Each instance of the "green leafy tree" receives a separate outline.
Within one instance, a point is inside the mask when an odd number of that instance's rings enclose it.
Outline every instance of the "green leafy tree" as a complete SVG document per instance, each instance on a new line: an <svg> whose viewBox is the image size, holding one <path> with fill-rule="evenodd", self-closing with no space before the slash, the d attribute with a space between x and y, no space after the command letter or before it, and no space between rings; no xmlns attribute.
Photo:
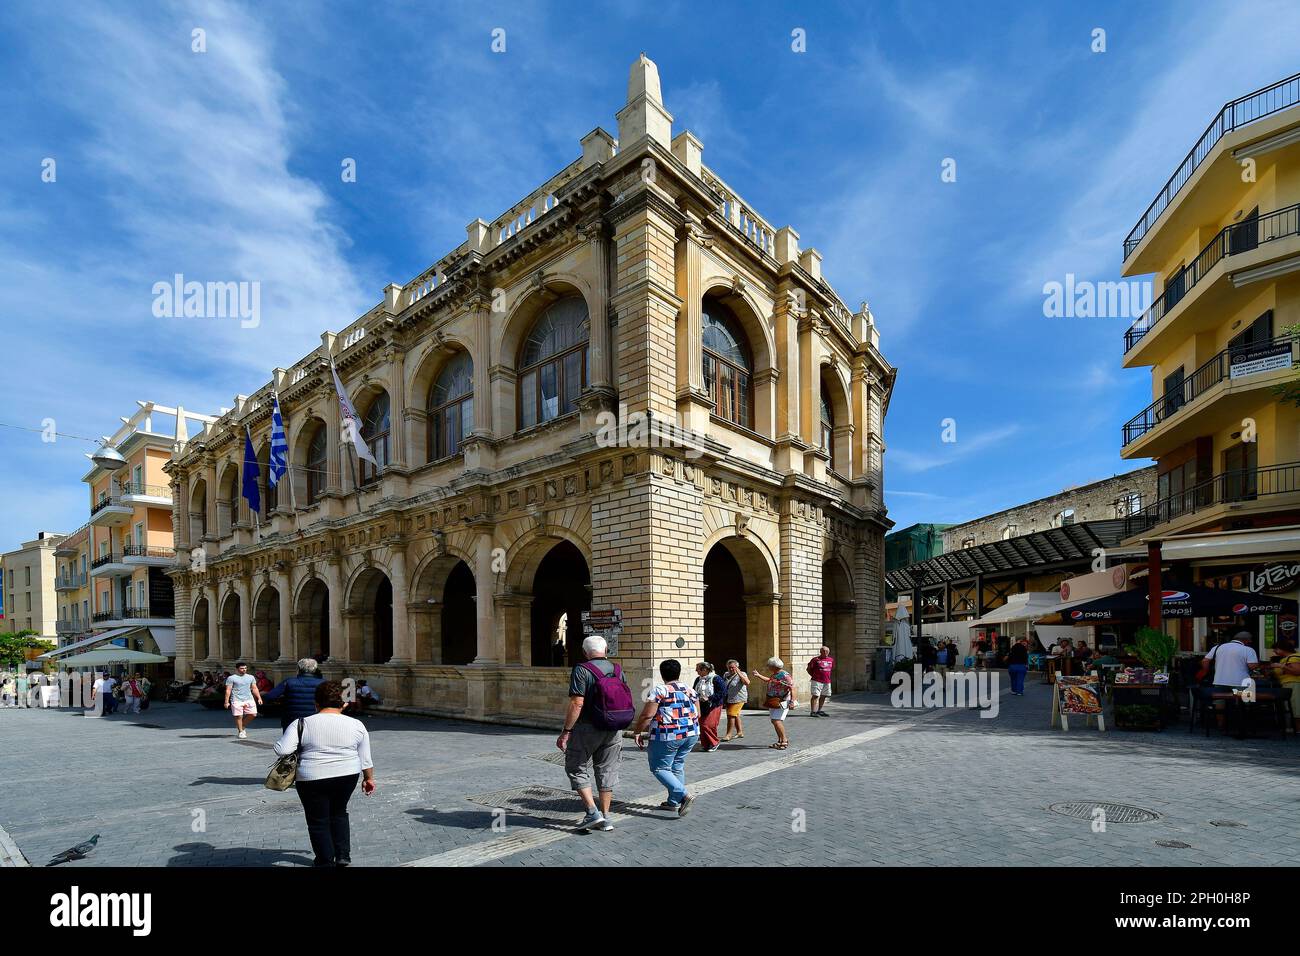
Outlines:
<svg viewBox="0 0 1300 956"><path fill-rule="evenodd" d="M18 668L25 658L25 652L30 649L47 648L46 642L39 640L37 632L29 629L25 629L21 631L0 633L0 662L7 668Z"/></svg>
<svg viewBox="0 0 1300 956"><path fill-rule="evenodd" d="M1300 406L1300 369L1296 376L1290 381L1273 386L1273 391L1280 401ZM1286 326L1283 331L1286 336L1300 336L1300 323Z"/></svg>

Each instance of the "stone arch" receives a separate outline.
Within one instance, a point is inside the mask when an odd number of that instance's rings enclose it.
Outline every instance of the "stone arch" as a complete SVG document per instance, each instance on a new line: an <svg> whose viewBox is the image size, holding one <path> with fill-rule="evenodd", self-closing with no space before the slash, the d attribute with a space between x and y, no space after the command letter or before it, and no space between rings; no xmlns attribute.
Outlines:
<svg viewBox="0 0 1300 956"><path fill-rule="evenodd" d="M429 395L438 377L449 362L461 353L467 354L476 374L476 385L481 352L486 352L486 348L478 348L464 337L447 334L441 341L430 343L413 363L413 367L407 381L407 405L406 409L408 460L415 468L430 461L427 411ZM474 396L475 408L481 400L491 406L490 395L478 396L476 387Z"/></svg>
<svg viewBox="0 0 1300 956"><path fill-rule="evenodd" d="M190 543L192 547L200 547L208 530L208 499L209 491L206 480L198 477L191 486L190 493L189 517L190 521Z"/></svg>
<svg viewBox="0 0 1300 956"><path fill-rule="evenodd" d="M365 564L355 572L346 590L347 597L343 613L349 660L374 664L386 664L394 655L393 607L394 595L390 576L382 566L375 564Z"/></svg>
<svg viewBox="0 0 1300 956"><path fill-rule="evenodd" d="M219 653L222 663L228 666L232 665L240 658L240 626L241 604L239 595L232 590L220 601L219 634Z"/></svg>
<svg viewBox="0 0 1300 956"><path fill-rule="evenodd" d="M194 603L191 613L191 631L193 646L193 658L195 662L205 661L211 658L211 649L209 643L211 610L207 597L200 595Z"/></svg>
<svg viewBox="0 0 1300 956"><path fill-rule="evenodd" d="M240 468L232 461L226 461L219 470L217 501L217 535L223 538L233 533L234 527L241 519Z"/></svg>
<svg viewBox="0 0 1300 956"><path fill-rule="evenodd" d="M280 607L281 595L274 585L264 584L257 593L252 605L251 623L253 634L253 658L260 661L275 661L280 655Z"/></svg>
<svg viewBox="0 0 1300 956"><path fill-rule="evenodd" d="M289 473L293 486L294 499L301 507L311 504L310 489L314 488L314 482L319 480L321 488L327 488L331 486L329 470L337 467L337 463L330 460L330 452L329 427L324 419L317 415L312 415L299 424L294 430L294 434L290 446ZM313 476L308 474L308 454L317 433L324 431L326 446L324 460L325 474Z"/></svg>
<svg viewBox="0 0 1300 956"><path fill-rule="evenodd" d="M575 276L550 277L542 288L532 287L522 293L511 308L503 327L497 360L493 367L501 370L494 378L492 385L492 406L498 415L493 427L497 434L514 434L520 427L516 376L521 348L544 310L553 303L569 296L579 296L586 306L589 323L597 318L590 289L587 283Z"/></svg>
<svg viewBox="0 0 1300 956"><path fill-rule="evenodd" d="M865 686L865 662L860 659L855 640L856 604L853 575L850 567L838 553L832 552L822 564L822 641L829 649L836 663L831 685L839 684L844 690L859 689L859 685Z"/></svg>
<svg viewBox="0 0 1300 956"><path fill-rule="evenodd" d="M469 663L448 659L448 647L458 652L452 656L462 657L464 638L464 606L459 590L453 590L452 610L447 610L449 584L453 585L452 576L459 566L468 569L472 583L473 556L452 545L448 545L442 550L431 553L418 564L412 578L414 585L408 605L408 623L414 635L415 661L427 663Z"/></svg>
<svg viewBox="0 0 1300 956"><path fill-rule="evenodd" d="M702 299L712 299L718 301L734 314L744 330L753 355L755 375L776 367L776 346L766 310L748 287L737 290L730 279L718 277L703 282Z"/></svg>
<svg viewBox="0 0 1300 956"><path fill-rule="evenodd" d="M854 430L851 404L849 400L850 391L837 364L825 358L821 365L815 406L818 410L815 431L820 445L821 420L820 409L823 389L828 400L833 421L832 444L829 450L832 459L828 464L836 473L847 478L853 475L852 448L852 437Z"/></svg>
<svg viewBox="0 0 1300 956"><path fill-rule="evenodd" d="M721 529L705 545L703 571L704 587L704 656L722 671L728 658L735 658L748 671L761 666L766 659L778 653L778 606L776 566L760 538ZM751 700L761 704L761 694L751 694Z"/></svg>
<svg viewBox="0 0 1300 956"><path fill-rule="evenodd" d="M534 567L530 588L529 613L529 634L530 656L526 660L534 666L570 667L582 661L581 648L582 638L581 613L591 609L591 566L589 558L570 540L551 541L540 555L530 560Z"/></svg>
<svg viewBox="0 0 1300 956"><path fill-rule="evenodd" d="M334 653L333 643L335 638L330 632L330 603L333 599L326 581L322 577L310 576L302 581L295 596L292 619L294 631L293 640L294 651L293 656L297 659L318 655L325 659Z"/></svg>

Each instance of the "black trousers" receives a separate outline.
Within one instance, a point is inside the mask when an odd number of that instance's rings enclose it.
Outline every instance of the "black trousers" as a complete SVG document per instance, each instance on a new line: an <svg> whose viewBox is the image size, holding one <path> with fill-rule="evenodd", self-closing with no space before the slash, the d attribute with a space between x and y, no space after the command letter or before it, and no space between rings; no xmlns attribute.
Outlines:
<svg viewBox="0 0 1300 956"><path fill-rule="evenodd" d="M350 830L347 805L357 785L358 776L354 774L311 781L298 780L295 785L304 809L316 866L333 866L339 863L350 863Z"/></svg>

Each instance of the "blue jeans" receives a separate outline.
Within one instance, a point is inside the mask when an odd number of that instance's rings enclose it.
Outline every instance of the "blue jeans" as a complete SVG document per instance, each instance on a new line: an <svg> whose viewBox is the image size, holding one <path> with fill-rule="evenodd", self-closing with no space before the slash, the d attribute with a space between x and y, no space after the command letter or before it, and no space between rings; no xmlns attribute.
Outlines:
<svg viewBox="0 0 1300 956"><path fill-rule="evenodd" d="M667 789L669 803L680 804L686 795L684 764L687 755L695 746L698 741L698 734L676 740L651 740L648 744L649 767L652 773Z"/></svg>
<svg viewBox="0 0 1300 956"><path fill-rule="evenodd" d="M1008 670L1011 681L1011 689L1013 694L1023 694L1028 666L1023 664L1008 665Z"/></svg>

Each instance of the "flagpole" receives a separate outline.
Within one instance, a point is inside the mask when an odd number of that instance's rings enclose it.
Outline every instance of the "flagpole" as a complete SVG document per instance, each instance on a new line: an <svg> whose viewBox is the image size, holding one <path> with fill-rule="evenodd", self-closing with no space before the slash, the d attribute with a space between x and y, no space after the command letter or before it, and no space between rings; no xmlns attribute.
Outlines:
<svg viewBox="0 0 1300 956"><path fill-rule="evenodd" d="M298 527L298 511L294 486L293 466L288 448L286 447L286 462L285 473L288 477L290 503L293 512L295 527ZM287 427L284 421L284 413L279 401L278 391L272 391L276 409L281 416L281 427L285 436L287 445Z"/></svg>

